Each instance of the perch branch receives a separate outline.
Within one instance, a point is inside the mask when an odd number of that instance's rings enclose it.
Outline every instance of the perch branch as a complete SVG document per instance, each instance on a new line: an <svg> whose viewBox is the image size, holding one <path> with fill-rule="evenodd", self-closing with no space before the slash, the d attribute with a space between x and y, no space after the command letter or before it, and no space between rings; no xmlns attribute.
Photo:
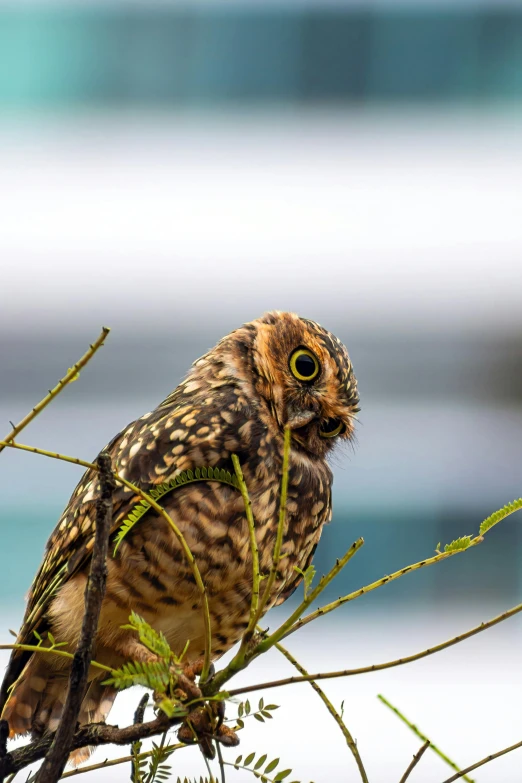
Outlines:
<svg viewBox="0 0 522 783"><path fill-rule="evenodd" d="M84 725L77 729L72 739L69 752L89 745L95 747L108 744L121 745L127 745L135 741L156 736L172 726L182 723L183 717L177 717L170 719L163 713L151 721L137 725L132 725L122 728L102 723ZM0 758L0 777L15 773L43 758L51 747L55 734L49 734L39 740L11 751L4 758Z"/></svg>
<svg viewBox="0 0 522 783"><path fill-rule="evenodd" d="M97 459L97 463L100 481L100 495L96 504L96 515L95 538L89 576L85 592L85 608L79 642L72 663L67 694L62 716L51 747L35 779L35 783L56 783L62 774L68 759L70 748L81 707L88 685L88 676L93 646L106 585L108 545L113 509L112 494L116 485L112 476L110 455L103 451Z"/></svg>

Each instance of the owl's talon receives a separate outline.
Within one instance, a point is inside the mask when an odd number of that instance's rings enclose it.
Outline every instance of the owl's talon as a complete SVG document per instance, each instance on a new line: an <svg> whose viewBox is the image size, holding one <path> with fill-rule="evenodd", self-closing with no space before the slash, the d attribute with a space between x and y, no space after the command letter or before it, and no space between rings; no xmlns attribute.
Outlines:
<svg viewBox="0 0 522 783"><path fill-rule="evenodd" d="M235 731L225 724L222 724L216 731L214 736L215 740L219 742L223 745L227 747L234 747L239 745L240 740Z"/></svg>

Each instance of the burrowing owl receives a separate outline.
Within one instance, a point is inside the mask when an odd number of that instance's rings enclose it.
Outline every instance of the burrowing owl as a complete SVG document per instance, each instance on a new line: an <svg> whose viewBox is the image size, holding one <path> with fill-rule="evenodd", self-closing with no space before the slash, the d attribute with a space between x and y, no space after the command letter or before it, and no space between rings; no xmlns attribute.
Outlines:
<svg viewBox="0 0 522 783"><path fill-rule="evenodd" d="M285 601L302 578L294 568L307 569L325 524L330 519L332 474L325 458L336 443L351 437L358 404L357 386L348 354L341 342L318 324L291 313L272 312L233 331L194 364L186 379L154 410L132 423L107 445L115 471L147 491L168 482L184 471L211 467L232 470L231 454L238 454L252 502L262 573L269 571L277 524L284 427L292 429L288 501L288 521L281 564L267 608ZM156 629L163 631L173 650L180 653L189 639L188 660L195 660L204 654L204 635L200 599L193 576L173 533L160 516L150 510L127 535L115 555L108 558L108 579L95 646L95 659L112 667L149 656L134 633L124 628L133 609ZM242 497L236 488L205 478L165 495L161 501L184 535L197 561L208 592L212 631L212 654L216 659L238 641L247 625L251 598L252 574L248 529ZM83 612L83 598L93 540L97 475L86 471L48 543L42 565L31 588L24 622L17 641L34 644L33 631L45 636L47 630L74 650L78 641ZM56 656L13 651L2 688L3 718L8 719L12 735L30 732L35 736L57 729L67 685L67 661ZM93 675L80 713L80 723L105 720L116 694L114 688L103 685L104 673ZM118 529L139 500L128 488L119 485L114 494L113 532Z"/></svg>

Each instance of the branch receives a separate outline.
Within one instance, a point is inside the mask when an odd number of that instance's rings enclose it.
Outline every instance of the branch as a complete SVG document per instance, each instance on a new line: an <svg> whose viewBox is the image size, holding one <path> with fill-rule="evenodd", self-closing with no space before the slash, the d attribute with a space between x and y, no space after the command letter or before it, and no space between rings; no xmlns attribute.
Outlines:
<svg viewBox="0 0 522 783"><path fill-rule="evenodd" d="M4 442L0 443L0 452L41 412L70 382L76 379L81 369L87 364L97 351L103 344L110 331L108 327L103 327L100 335L87 351L57 384L18 424L14 426L10 433L4 438Z"/></svg>
<svg viewBox="0 0 522 783"><path fill-rule="evenodd" d="M360 755L355 741L342 718L326 695L314 680L310 680L310 684L317 693L338 725L345 738L347 744L354 757L360 773L363 783L368 783L368 778ZM285 647L278 643L275 646L302 675L306 676L308 673L305 669L292 655Z"/></svg>
<svg viewBox="0 0 522 783"><path fill-rule="evenodd" d="M363 587L324 606L319 608L303 618L297 620L293 626L288 629L282 638L285 638L299 629L321 616L325 615L346 603L356 599L363 595L381 587L409 573L432 565L479 544L484 540L481 534L469 540L469 544L464 548L441 552L432 557L405 567L370 584Z"/></svg>
<svg viewBox="0 0 522 783"><path fill-rule="evenodd" d="M468 777L459 769L458 765L454 762L436 746L424 735L420 732L418 728L413 724L395 707L381 694L378 694L377 698L399 717L419 739L428 744L435 753L444 761L455 770L459 771L459 776L462 776L469 783L475 783L472 779Z"/></svg>
<svg viewBox="0 0 522 783"><path fill-rule="evenodd" d="M95 747L108 744L126 745L138 740L152 737L162 733L167 729L182 722L183 717L168 718L163 712L152 721L137 725L132 725L122 728L102 723L84 725L78 728L73 737L68 752L87 746ZM0 777L15 773L43 758L52 746L55 734L49 734L33 743L17 748L0 759Z"/></svg>
<svg viewBox="0 0 522 783"><path fill-rule="evenodd" d="M426 740L419 750L413 757L412 761L409 765L404 774L400 779L399 783L405 783L413 770L420 760L424 753L430 745L430 741Z"/></svg>
<svg viewBox="0 0 522 783"><path fill-rule="evenodd" d="M106 759L102 762L86 766L69 771L62 775L60 780L113 766L117 766L138 759L140 760L148 758L154 754L155 750L153 749L134 756L130 755L113 759ZM173 752L182 748L189 746L183 743L165 746L165 751Z"/></svg>
<svg viewBox="0 0 522 783"><path fill-rule="evenodd" d="M96 516L95 539L89 576L85 591L85 608L79 642L72 663L66 700L61 719L50 749L35 779L35 783L56 783L62 774L68 759L70 748L82 703L88 687L88 676L93 646L106 585L108 545L113 509L112 494L116 485L112 476L110 456L102 451L97 460L100 482L100 494L96 506Z"/></svg>
<svg viewBox="0 0 522 783"><path fill-rule="evenodd" d="M512 751L522 747L522 741L515 744L490 755L462 770L458 773L443 781L443 783L452 783L462 777L469 772L470 772L483 765Z"/></svg>
<svg viewBox="0 0 522 783"><path fill-rule="evenodd" d="M164 518L173 531L181 546L191 569L202 600L205 632L205 655L200 681L206 681L210 667L211 643L211 627L207 593L198 567L194 557L181 531L163 507L150 495L136 485L114 472L113 476L115 480L132 490L138 496L148 503L158 514ZM99 472L96 464L74 457L15 442L0 441L0 446L5 446L26 451L50 458L78 465Z"/></svg>
<svg viewBox="0 0 522 783"><path fill-rule="evenodd" d="M378 664L358 668L332 672L320 673L298 677L292 677L239 688L227 692L227 699L236 696L255 691L314 680L319 680L351 676L378 671L410 663L432 655L469 638L513 616L522 611L522 604L520 604L486 622L481 624L462 634L440 644L410 656Z"/></svg>

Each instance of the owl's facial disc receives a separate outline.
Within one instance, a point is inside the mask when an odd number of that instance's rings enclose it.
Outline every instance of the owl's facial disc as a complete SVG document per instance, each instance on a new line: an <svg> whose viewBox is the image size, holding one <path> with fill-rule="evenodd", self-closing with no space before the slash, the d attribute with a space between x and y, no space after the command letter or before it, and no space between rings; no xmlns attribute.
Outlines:
<svg viewBox="0 0 522 783"><path fill-rule="evenodd" d="M256 342L256 364L262 378L259 389L268 401L277 426L281 431L287 426L293 431L293 442L315 455L324 456L340 439L348 439L353 435L354 419L358 402L357 387L351 364L346 350L340 341L317 324L290 313L271 313L260 319Z"/></svg>

